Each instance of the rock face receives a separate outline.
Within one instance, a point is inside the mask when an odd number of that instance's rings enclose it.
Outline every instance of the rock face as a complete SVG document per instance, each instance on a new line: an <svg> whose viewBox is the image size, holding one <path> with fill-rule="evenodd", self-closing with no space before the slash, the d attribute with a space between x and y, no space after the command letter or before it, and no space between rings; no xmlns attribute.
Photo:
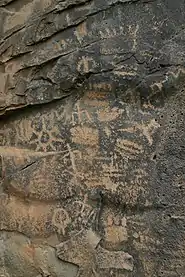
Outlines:
<svg viewBox="0 0 185 277"><path fill-rule="evenodd" d="M185 277L185 271L185 168L185 93L184 89L185 65L184 39L185 1L181 0L57 0L0 0L0 277L165 277Z"/></svg>

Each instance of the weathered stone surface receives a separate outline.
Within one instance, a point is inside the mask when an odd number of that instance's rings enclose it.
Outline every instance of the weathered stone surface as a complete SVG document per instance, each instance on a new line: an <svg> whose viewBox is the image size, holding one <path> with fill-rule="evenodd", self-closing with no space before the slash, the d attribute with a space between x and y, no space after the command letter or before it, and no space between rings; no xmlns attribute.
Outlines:
<svg viewBox="0 0 185 277"><path fill-rule="evenodd" d="M1 69L1 114L8 110L20 108L24 106L49 102L79 90L86 79L91 77L111 80L115 90L126 90L127 86L137 89L140 96L148 99L152 97L152 101L161 101L161 91L165 93L167 89L173 88L173 79L178 77L181 71L183 75L184 54L183 47L184 29L181 27L184 21L184 1L178 0L174 6L173 1L168 0L164 1L101 1L97 0L91 1L56 1L27 1L23 4L19 1L14 1L0 10L2 20L0 53ZM153 99L158 91L160 97Z"/></svg>
<svg viewBox="0 0 185 277"><path fill-rule="evenodd" d="M76 277L78 270L76 266L71 264L69 265L60 261L56 259L55 254L55 249L48 246L34 243L24 236L20 234L8 233L2 232L0 237L1 253L2 255L0 261L1 265L0 272L1 276L10 276L14 277L21 276L26 276L30 277L35 276L69 276Z"/></svg>
<svg viewBox="0 0 185 277"><path fill-rule="evenodd" d="M184 39L185 1L159 0L154 1L136 0L77 0L63 1L21 0L7 1L0 1L0 258L0 277L77 277L177 277L185 275L185 231L184 140L185 135L184 122L185 110L184 77L185 73L184 64L185 60Z"/></svg>

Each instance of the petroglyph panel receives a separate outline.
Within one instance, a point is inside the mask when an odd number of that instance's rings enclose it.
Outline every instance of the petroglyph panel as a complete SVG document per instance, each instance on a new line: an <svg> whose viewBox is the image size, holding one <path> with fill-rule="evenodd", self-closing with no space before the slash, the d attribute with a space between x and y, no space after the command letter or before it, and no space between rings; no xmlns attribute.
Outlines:
<svg viewBox="0 0 185 277"><path fill-rule="evenodd" d="M151 170L156 164L156 154L157 138L161 128L161 122L157 120L160 109L151 110L138 108L137 104L124 103L122 99L113 94L109 85L97 83L89 85L92 89L77 97L72 96L54 106L50 105L43 109L37 108L31 115L25 111L24 119L18 115L1 123L1 145L0 149L1 163L1 195L0 230L20 233L40 243L44 241L53 247L59 245L57 255L61 260L76 265L79 269L78 276L103 276L108 275L123 276L124 272L129 276L134 273L135 267L141 268L150 275L154 272L157 262L157 255L152 255L156 250L165 247L164 236L158 234L157 221L163 233L168 234L167 226L170 220L184 220L183 216L158 202L151 178ZM139 253L137 258L140 262L139 267L134 253ZM172 213L172 217L168 217L168 213ZM175 180L182 180L178 176Z"/></svg>
<svg viewBox="0 0 185 277"><path fill-rule="evenodd" d="M152 156L155 150L155 138L160 126L154 119L154 112L133 108L111 93L111 85L103 83L95 83L90 85L90 89L81 96L77 97L71 97L63 101L54 108L50 107L36 110L33 116L26 112L22 120L18 114L13 120L2 123L1 131L8 130L4 134L9 138L1 137L2 183L2 189L4 193L2 197L1 224L0 229L15 232L19 232L36 240L43 238L52 245L62 241L61 250L68 241L73 241L79 233L88 230L90 238L98 235L101 247L91 254L76 246L76 251L86 257L87 265L83 264L80 257L75 254L72 246L66 253L58 254L60 258L67 262L71 262L79 267L79 276L92 276L99 274L110 274L112 267L114 273L125 271L132 272L134 267L134 260L130 250L124 252L121 247L127 247L129 235L135 223L130 219L127 209L152 209L153 205L150 189L150 165L154 163ZM107 211L107 202L111 207L115 205L121 207L117 215L110 207ZM75 260L69 255L75 255ZM93 266L88 268L89 263ZM148 225L144 222L144 226Z"/></svg>
<svg viewBox="0 0 185 277"><path fill-rule="evenodd" d="M0 261L0 277L106 277L184 277L185 268L184 264L185 250L184 235L185 217L184 146L185 142L184 125L185 106L184 91L185 60L184 49L184 21L185 17L184 0L157 0L153 1L117 0L0 0L0 7Z"/></svg>

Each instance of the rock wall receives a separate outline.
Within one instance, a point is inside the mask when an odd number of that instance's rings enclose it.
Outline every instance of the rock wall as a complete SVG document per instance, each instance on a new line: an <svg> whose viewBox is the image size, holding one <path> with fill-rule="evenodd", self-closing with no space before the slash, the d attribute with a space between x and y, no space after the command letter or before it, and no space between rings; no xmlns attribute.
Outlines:
<svg viewBox="0 0 185 277"><path fill-rule="evenodd" d="M173 277L185 277L185 176L185 130L184 126L185 112L184 70L185 60L184 42L185 38L185 0L42 0L0 0L0 277Z"/></svg>

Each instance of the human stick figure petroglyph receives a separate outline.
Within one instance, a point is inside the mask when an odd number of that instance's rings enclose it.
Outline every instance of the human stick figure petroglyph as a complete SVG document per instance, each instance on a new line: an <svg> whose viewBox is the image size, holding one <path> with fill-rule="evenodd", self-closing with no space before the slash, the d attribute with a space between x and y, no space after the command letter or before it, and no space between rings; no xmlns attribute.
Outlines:
<svg viewBox="0 0 185 277"><path fill-rule="evenodd" d="M56 210L55 208L52 219L52 224L57 228L57 232L60 234L65 235L65 230L68 225L69 223L70 225L71 220L68 213L65 209L61 208L57 208Z"/></svg>

